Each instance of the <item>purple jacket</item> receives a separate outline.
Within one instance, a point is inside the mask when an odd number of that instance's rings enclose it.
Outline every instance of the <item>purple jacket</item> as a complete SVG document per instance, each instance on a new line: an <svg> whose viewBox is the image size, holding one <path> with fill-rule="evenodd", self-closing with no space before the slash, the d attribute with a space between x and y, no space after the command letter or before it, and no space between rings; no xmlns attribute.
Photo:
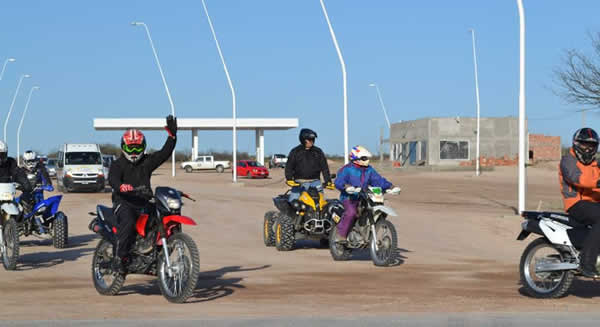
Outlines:
<svg viewBox="0 0 600 327"><path fill-rule="evenodd" d="M341 168L338 172L335 182L335 187L341 192L340 199L342 201L353 197L345 192L345 187L350 186L364 188L368 186L380 187L385 191L394 185L377 173L372 166L365 167L357 165L353 163L349 163Z"/></svg>

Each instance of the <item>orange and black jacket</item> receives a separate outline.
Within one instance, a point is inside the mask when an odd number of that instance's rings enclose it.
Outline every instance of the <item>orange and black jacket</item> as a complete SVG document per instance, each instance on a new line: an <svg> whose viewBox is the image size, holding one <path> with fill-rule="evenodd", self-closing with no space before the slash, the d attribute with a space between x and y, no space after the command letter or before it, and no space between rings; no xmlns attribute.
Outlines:
<svg viewBox="0 0 600 327"><path fill-rule="evenodd" d="M562 157L559 168L559 181L563 198L564 206L565 211L569 210L573 205L580 201L600 202L600 189L598 187L600 176L600 168L595 160L590 165L585 165L578 161L574 153L572 147L568 154Z"/></svg>

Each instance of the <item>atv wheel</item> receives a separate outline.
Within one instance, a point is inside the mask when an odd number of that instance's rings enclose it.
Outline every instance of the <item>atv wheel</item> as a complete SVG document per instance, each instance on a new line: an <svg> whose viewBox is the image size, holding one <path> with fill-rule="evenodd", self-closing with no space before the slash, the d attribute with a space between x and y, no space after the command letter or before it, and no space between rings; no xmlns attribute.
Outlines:
<svg viewBox="0 0 600 327"><path fill-rule="evenodd" d="M520 263L520 275L521 283L525 289L526 293L535 298L559 298L565 296L573 281L574 277L573 271L536 272L536 267L541 264L548 263L561 263L567 261L567 256L556 248L544 238L538 238L529 244L523 252Z"/></svg>
<svg viewBox="0 0 600 327"><path fill-rule="evenodd" d="M92 277L94 285L99 294L104 295L116 295L122 287L126 276L113 271L112 267L113 255L113 246L109 241L102 239L97 246L94 253L92 264Z"/></svg>
<svg viewBox="0 0 600 327"><path fill-rule="evenodd" d="M295 231L294 224L291 218L285 215L281 215L276 219L275 226L275 245L278 251L288 251L292 250L295 244Z"/></svg>
<svg viewBox="0 0 600 327"><path fill-rule="evenodd" d="M331 229L329 239L329 247L332 258L336 261L345 261L350 259L352 251L343 244L341 244L335 241L338 237L337 236L337 225Z"/></svg>
<svg viewBox="0 0 600 327"><path fill-rule="evenodd" d="M377 266L388 266L394 263L395 258L395 254L397 250L397 233L394 225L389 220L381 219L376 223L377 243L377 250L376 248L374 238L372 239L370 248L372 261Z"/></svg>
<svg viewBox="0 0 600 327"><path fill-rule="evenodd" d="M61 212L56 212L55 219L52 224L52 236L53 246L56 248L65 248L68 243L68 224L67 217Z"/></svg>
<svg viewBox="0 0 600 327"><path fill-rule="evenodd" d="M3 265L6 270L15 270L17 263L19 255L19 238L16 220L13 218L11 218L5 222L3 228L4 250L2 254L2 259Z"/></svg>
<svg viewBox="0 0 600 327"><path fill-rule="evenodd" d="M274 225L274 221L276 220L278 212L274 211L269 211L264 215L263 232L263 237L265 246L270 247L274 246L275 244Z"/></svg>
<svg viewBox="0 0 600 327"><path fill-rule="evenodd" d="M161 250L158 261L158 269L159 287L163 295L169 302L176 303L183 303L191 296L196 286L200 272L199 265L199 254L195 243L189 235L182 233L177 233L169 238L168 243L169 261L172 268L171 274L169 274L163 250Z"/></svg>

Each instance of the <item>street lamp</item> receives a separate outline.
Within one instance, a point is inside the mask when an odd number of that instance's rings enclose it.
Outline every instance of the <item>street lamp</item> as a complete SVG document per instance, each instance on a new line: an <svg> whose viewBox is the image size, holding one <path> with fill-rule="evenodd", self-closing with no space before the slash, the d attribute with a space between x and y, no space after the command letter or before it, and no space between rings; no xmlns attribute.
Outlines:
<svg viewBox="0 0 600 327"><path fill-rule="evenodd" d="M8 122L13 108L20 88L23 80L25 78L29 78L32 76L28 74L23 74L19 79L15 93L5 121L4 128L4 141L7 145L7 136L6 131Z"/></svg>
<svg viewBox="0 0 600 327"><path fill-rule="evenodd" d="M390 128L391 130L391 124L385 107L382 98L380 91L377 84L376 83L372 83L368 85L371 87L375 87L379 101L380 102L385 118L389 129Z"/></svg>
<svg viewBox="0 0 600 327"><path fill-rule="evenodd" d="M233 183L237 183L237 127L236 96L234 87L232 83L228 69L223 55L211 20L204 0L202 0L203 7L215 42L219 55L223 65L226 76L230 89L232 96L232 105L233 127L233 168L232 166L233 174Z"/></svg>
<svg viewBox="0 0 600 327"><path fill-rule="evenodd" d="M2 80L4 72L5 72L6 67L9 61L10 62L15 62L16 60L16 59L11 57L11 58L6 59L4 63L1 71L0 72L0 80Z"/></svg>
<svg viewBox="0 0 600 327"><path fill-rule="evenodd" d="M526 133L525 118L526 113L525 92L525 14L522 0L517 0L518 12L519 12L520 40L520 67L519 82L520 86L519 97L519 156L518 161L519 167L519 181L518 190L519 198L518 205L519 213L521 213L525 210L526 174L525 165L526 139L525 141Z"/></svg>
<svg viewBox="0 0 600 327"><path fill-rule="evenodd" d="M347 79L346 68L344 60L336 38L335 33L333 29L326 10L323 0L319 0L326 20L328 25L332 40L336 49L341 66L342 72L343 86L344 108L344 156L345 164L347 164L349 160L348 155L349 148L348 141L348 112L347 89Z"/></svg>
<svg viewBox="0 0 600 327"><path fill-rule="evenodd" d="M477 113L476 150L476 176L480 176L480 101L479 92L477 60L476 52L475 37L475 33L474 29L470 29L471 34L472 38L472 44L474 64L475 80L476 102L477 109Z"/></svg>
<svg viewBox="0 0 600 327"><path fill-rule="evenodd" d="M20 161L20 133L24 120L24 118L29 106L33 91L36 90L40 90L39 86L33 86L30 90L26 104L19 124L17 132L17 162L19 165Z"/></svg>
<svg viewBox="0 0 600 327"><path fill-rule="evenodd" d="M153 52L155 59L157 65L164 85L165 90L167 94L171 109L171 113L175 118L175 108L164 74L155 48L147 25L143 22L132 22L131 25L136 26L143 26L145 30ZM175 177L175 150L173 150L172 155L172 176Z"/></svg>

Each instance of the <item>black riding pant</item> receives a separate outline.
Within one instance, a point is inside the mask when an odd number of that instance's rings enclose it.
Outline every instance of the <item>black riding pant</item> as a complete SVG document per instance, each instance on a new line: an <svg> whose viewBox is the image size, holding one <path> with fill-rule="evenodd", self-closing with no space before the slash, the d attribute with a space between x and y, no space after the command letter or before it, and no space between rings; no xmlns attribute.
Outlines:
<svg viewBox="0 0 600 327"><path fill-rule="evenodd" d="M115 206L115 213L117 220L117 234L116 255L121 258L127 257L130 250L136 239L136 230L135 228L137 220L141 212L141 209L130 206L124 203L122 203Z"/></svg>
<svg viewBox="0 0 600 327"><path fill-rule="evenodd" d="M596 258L600 250L600 203L585 201L582 200L578 202L569 209L568 212L571 217L582 224L592 225L592 229L584 241L583 246L583 253L589 255L589 258Z"/></svg>

